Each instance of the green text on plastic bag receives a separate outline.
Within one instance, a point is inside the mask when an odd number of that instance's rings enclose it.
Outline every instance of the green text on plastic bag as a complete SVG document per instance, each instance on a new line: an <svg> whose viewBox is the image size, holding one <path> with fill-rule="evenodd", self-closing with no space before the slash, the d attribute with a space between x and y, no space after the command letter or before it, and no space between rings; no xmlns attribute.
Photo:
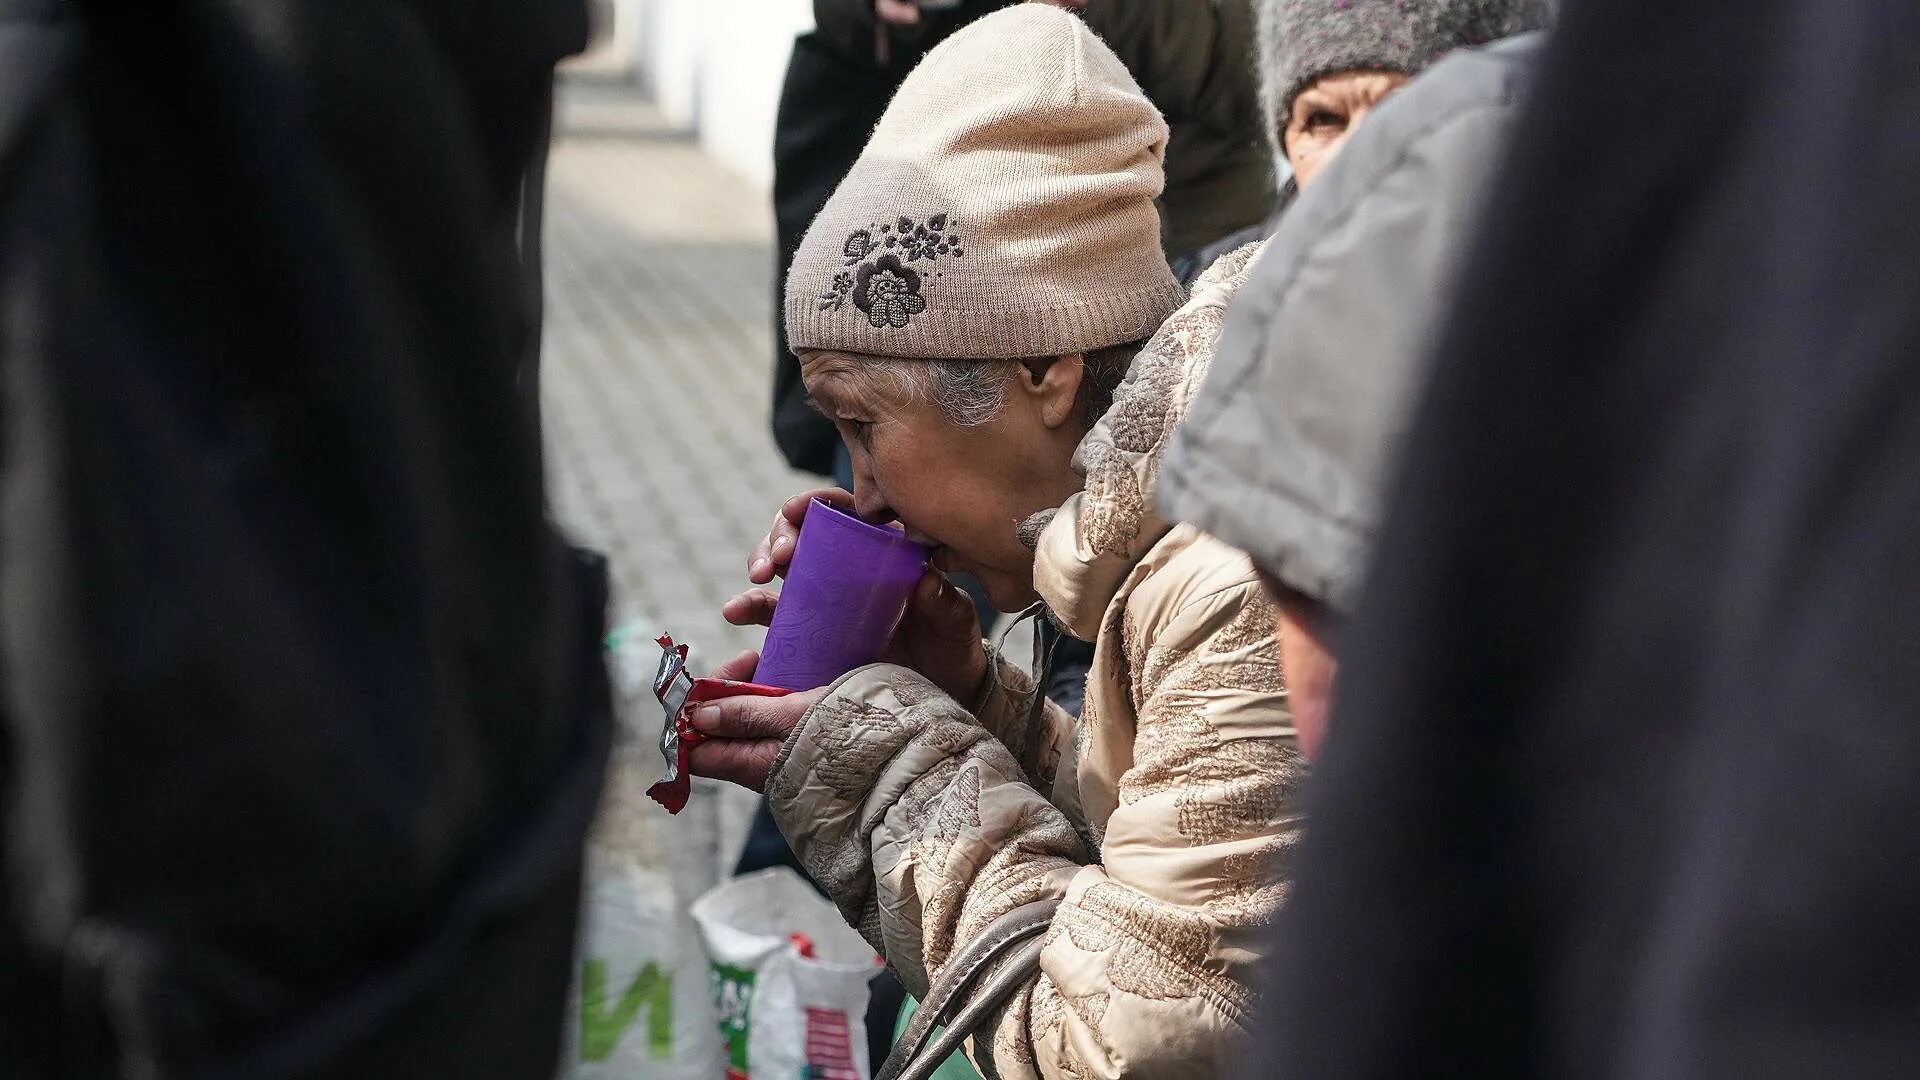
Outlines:
<svg viewBox="0 0 1920 1080"><path fill-rule="evenodd" d="M731 1074L746 1075L748 1068L748 1039L752 998L756 980L756 971L717 962L710 964L713 991L719 1015L719 1025L728 1058Z"/></svg>
<svg viewBox="0 0 1920 1080"><path fill-rule="evenodd" d="M580 1009L580 1053L582 1061L599 1062L609 1058L643 1007L648 1011L647 1037L649 1057L666 1060L671 1056L673 1007L672 976L661 972L655 964L649 963L641 968L615 1005L608 1009L607 966L604 961L590 959L583 962Z"/></svg>

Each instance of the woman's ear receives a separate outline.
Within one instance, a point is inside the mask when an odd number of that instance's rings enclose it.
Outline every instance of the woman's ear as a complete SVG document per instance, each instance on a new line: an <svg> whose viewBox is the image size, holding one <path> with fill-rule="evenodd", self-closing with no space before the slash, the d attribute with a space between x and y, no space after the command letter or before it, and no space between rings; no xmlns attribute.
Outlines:
<svg viewBox="0 0 1920 1080"><path fill-rule="evenodd" d="M1086 377L1084 354L1072 353L1055 357L1021 360L1022 370L1017 382L1023 392L1030 396L1047 428L1057 429L1078 417L1078 396Z"/></svg>

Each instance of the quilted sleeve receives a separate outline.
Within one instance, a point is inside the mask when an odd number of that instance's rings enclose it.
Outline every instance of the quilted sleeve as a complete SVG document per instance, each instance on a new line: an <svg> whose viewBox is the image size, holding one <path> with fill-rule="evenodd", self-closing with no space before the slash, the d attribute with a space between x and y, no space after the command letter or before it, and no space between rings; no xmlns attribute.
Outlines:
<svg viewBox="0 0 1920 1080"><path fill-rule="evenodd" d="M1136 763L1121 779L1121 805L1106 824L1099 863L1064 814L1037 793L1013 755L968 712L911 671L883 666L865 669L838 683L792 736L767 786L776 817L808 869L918 996L961 943L1007 911L1042 897L1065 898L1047 938L1039 972L971 1043L971 1055L986 1075L1031 1077L1213 1076L1227 1069L1244 1033L1266 923L1283 898L1283 868L1299 820L1292 800L1301 775L1271 636L1271 612L1253 583L1199 601L1141 648Z"/></svg>

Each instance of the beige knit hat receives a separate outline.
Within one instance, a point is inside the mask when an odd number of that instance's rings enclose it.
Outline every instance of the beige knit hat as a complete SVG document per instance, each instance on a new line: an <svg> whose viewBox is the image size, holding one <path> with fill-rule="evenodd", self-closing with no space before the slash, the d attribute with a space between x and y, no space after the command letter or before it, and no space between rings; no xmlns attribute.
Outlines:
<svg viewBox="0 0 1920 1080"><path fill-rule="evenodd" d="M1116 55L1075 16L1044 4L1018 4L979 19L930 52L904 81L856 164L809 228L791 267L784 302L790 347L926 359L1024 358L1082 352L1146 339L1184 299L1161 250L1157 207L1168 128Z"/></svg>

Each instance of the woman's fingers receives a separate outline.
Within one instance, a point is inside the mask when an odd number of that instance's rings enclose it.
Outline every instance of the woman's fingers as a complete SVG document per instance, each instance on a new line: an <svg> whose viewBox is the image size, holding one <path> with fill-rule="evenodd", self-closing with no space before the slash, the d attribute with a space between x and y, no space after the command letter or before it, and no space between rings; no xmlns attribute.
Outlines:
<svg viewBox="0 0 1920 1080"><path fill-rule="evenodd" d="M782 504L766 537L748 556L748 579L755 584L768 584L777 576L783 577L792 557L807 508L814 499L851 511L854 504L852 494L838 487L810 489L791 497Z"/></svg>
<svg viewBox="0 0 1920 1080"><path fill-rule="evenodd" d="M854 510L854 496L846 490L838 487L812 489L798 494L784 501L779 515L797 528L803 520L809 506L816 499L834 507L849 511Z"/></svg>
<svg viewBox="0 0 1920 1080"><path fill-rule="evenodd" d="M915 669L958 701L971 701L986 674L986 656L972 599L937 571L930 571L918 584L889 651L889 660Z"/></svg>
<svg viewBox="0 0 1920 1080"><path fill-rule="evenodd" d="M761 585L770 583L774 578L778 569L772 561L772 547L781 525L777 522L773 530L756 545L748 556L748 577L750 582Z"/></svg>
<svg viewBox="0 0 1920 1080"><path fill-rule="evenodd" d="M781 697L734 696L694 705L688 717L704 738L691 747L688 758L690 771L698 775L729 781L757 791L763 790L768 775L786 739L805 716L807 711L826 694L825 688Z"/></svg>
<svg viewBox="0 0 1920 1080"><path fill-rule="evenodd" d="M770 626L778 601L777 595L768 590L756 588L737 595L723 605L722 616L730 625L747 626L751 625Z"/></svg>
<svg viewBox="0 0 1920 1080"><path fill-rule="evenodd" d="M909 602L910 616L916 623L916 632L929 635L939 640L968 643L980 636L977 613L970 597L936 569L929 568L918 584Z"/></svg>
<svg viewBox="0 0 1920 1080"><path fill-rule="evenodd" d="M768 537L768 571L783 578L791 563L801 526L787 520L783 515L777 519Z"/></svg>
<svg viewBox="0 0 1920 1080"><path fill-rule="evenodd" d="M717 699L694 706L689 715L694 728L709 738L739 740L766 739L784 740L814 703L826 695L824 689L776 697L765 697L742 695Z"/></svg>
<svg viewBox="0 0 1920 1080"><path fill-rule="evenodd" d="M782 739L756 740L709 740L694 745L689 752L688 763L691 774L731 782L758 792L764 790L766 779L782 747Z"/></svg>

